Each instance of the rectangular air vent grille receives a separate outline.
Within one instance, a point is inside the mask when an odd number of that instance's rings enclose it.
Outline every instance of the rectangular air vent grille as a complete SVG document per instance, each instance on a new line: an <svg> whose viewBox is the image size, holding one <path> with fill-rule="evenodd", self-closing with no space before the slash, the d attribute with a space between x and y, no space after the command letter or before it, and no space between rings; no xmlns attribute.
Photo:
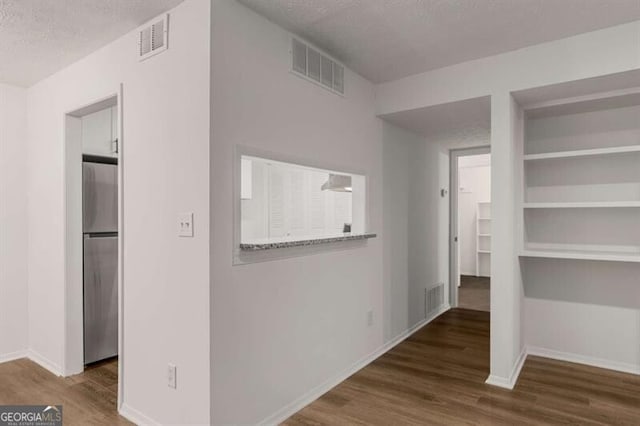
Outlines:
<svg viewBox="0 0 640 426"><path fill-rule="evenodd" d="M144 25L139 31L139 60L141 61L164 51L168 48L168 25L169 15L167 14L159 18Z"/></svg>
<svg viewBox="0 0 640 426"><path fill-rule="evenodd" d="M323 87L340 94L344 94L344 67L325 55L293 37L291 50L292 56L292 71L318 83Z"/></svg>
<svg viewBox="0 0 640 426"><path fill-rule="evenodd" d="M445 284L441 283L436 286L429 289L425 289L425 317L428 317L437 312L442 306L444 302L444 285Z"/></svg>

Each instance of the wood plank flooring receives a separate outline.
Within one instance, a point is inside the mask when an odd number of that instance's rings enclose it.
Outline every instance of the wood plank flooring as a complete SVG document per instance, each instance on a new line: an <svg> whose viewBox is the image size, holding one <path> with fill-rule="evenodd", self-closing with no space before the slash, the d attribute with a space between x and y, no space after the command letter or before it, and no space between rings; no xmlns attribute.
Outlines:
<svg viewBox="0 0 640 426"><path fill-rule="evenodd" d="M640 425L640 377L601 369L536 357L528 357L518 383L513 392L484 384L489 372L489 313L463 309L453 309L442 315L400 344L284 422L285 425L465 425L516 425L570 424L589 425Z"/></svg>
<svg viewBox="0 0 640 426"><path fill-rule="evenodd" d="M490 312L490 277L479 277L464 275L460 275L460 286L458 289L458 307L466 309L485 311Z"/></svg>
<svg viewBox="0 0 640 426"><path fill-rule="evenodd" d="M83 373L65 378L56 376L28 359L21 359L0 364L0 405L63 405L63 425L128 425L133 424L117 414L117 397L118 365L116 359L110 360L87 367Z"/></svg>

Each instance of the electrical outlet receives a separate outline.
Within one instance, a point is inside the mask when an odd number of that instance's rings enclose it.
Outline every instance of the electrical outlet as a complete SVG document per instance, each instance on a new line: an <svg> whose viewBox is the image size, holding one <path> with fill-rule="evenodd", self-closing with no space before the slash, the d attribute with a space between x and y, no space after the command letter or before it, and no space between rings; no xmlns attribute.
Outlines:
<svg viewBox="0 0 640 426"><path fill-rule="evenodd" d="M176 389L176 380L177 368L176 366L172 364L168 364L167 373L168 388L169 387L175 389Z"/></svg>
<svg viewBox="0 0 640 426"><path fill-rule="evenodd" d="M367 324L368 326L372 326L373 324L373 310L369 310L367 313Z"/></svg>
<svg viewBox="0 0 640 426"><path fill-rule="evenodd" d="M183 237L194 237L193 224L193 213L182 213L178 215L178 223L177 221L178 229L178 236Z"/></svg>

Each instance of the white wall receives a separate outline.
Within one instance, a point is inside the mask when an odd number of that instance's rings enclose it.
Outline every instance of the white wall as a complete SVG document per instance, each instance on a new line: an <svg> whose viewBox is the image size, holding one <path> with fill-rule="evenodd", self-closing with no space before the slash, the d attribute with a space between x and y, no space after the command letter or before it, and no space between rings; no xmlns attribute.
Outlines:
<svg viewBox="0 0 640 426"><path fill-rule="evenodd" d="M424 290L446 282L447 267L439 269L438 246L438 229L448 228L448 217L440 215L439 205L447 203L439 194L440 181L439 172L439 150L437 146L427 143L424 137L412 133L385 122L383 126L383 162L384 272L384 309L385 315L384 332L385 340L391 339L424 320L426 316Z"/></svg>
<svg viewBox="0 0 640 426"><path fill-rule="evenodd" d="M564 260L530 258L523 262L523 277L525 284L524 310L526 343L530 351L574 361L640 374L640 266L636 263Z"/></svg>
<svg viewBox="0 0 640 426"><path fill-rule="evenodd" d="M161 423L207 423L209 419L209 113L209 58L210 14L209 1L187 0L171 12L170 46L167 51L144 62L137 61L137 34L133 32L30 88L28 92L28 141L29 247L28 251L30 348L36 358L55 371L63 371L65 260L65 213L64 114L116 93L121 82L124 88L123 152L124 184L124 357L124 408ZM178 238L176 234L177 213L193 211L196 233L193 239ZM167 363L174 363L178 369L177 390L168 389L166 375Z"/></svg>
<svg viewBox="0 0 640 426"><path fill-rule="evenodd" d="M212 421L217 424L252 424L267 418L277 419L306 394L383 345L382 214L382 150L381 123L374 115L373 85L345 69L346 95L341 97L290 73L290 37L288 33L234 1L213 2L212 19L212 100L212 183L211 187L212 239L211 267L212 275ZM368 176L369 230L381 234L365 243L340 250L327 250L307 256L236 266L232 266L233 242L233 162L235 145L243 145L326 165L328 169L360 170ZM373 326L367 327L368 310L374 311Z"/></svg>
<svg viewBox="0 0 640 426"><path fill-rule="evenodd" d="M522 134L523 128L523 113L509 93L500 93L492 96L491 125L491 181L501 184L492 185L491 194L492 207L491 250L491 296L491 374L487 382L492 384L512 388L519 373L518 367L524 358L524 341L521 324L523 296L522 281L517 248L521 246L522 232L521 220L517 217L516 208L522 196L522 179L518 171L523 148Z"/></svg>
<svg viewBox="0 0 640 426"><path fill-rule="evenodd" d="M27 176L26 141L26 90L19 88L0 84L0 337L0 361L23 356L27 348L28 342L27 315L27 206L26 181Z"/></svg>
<svg viewBox="0 0 640 426"><path fill-rule="evenodd" d="M460 157L458 162L459 172L458 223L459 251L460 251L459 262L460 274L476 276L477 251L477 211L479 202L486 202L491 200L491 179L490 158L489 154Z"/></svg>

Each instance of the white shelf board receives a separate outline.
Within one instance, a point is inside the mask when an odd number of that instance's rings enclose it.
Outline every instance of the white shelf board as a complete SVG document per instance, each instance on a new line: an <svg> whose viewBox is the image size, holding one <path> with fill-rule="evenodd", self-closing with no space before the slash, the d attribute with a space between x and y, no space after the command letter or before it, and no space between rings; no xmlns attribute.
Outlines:
<svg viewBox="0 0 640 426"><path fill-rule="evenodd" d="M478 253L486 254L490 254L492 252L489 250L477 250Z"/></svg>
<svg viewBox="0 0 640 426"><path fill-rule="evenodd" d="M616 154L625 153L640 152L640 145L631 145L629 146L625 146L602 148L555 152L535 154L527 154L523 157L525 161L549 159L566 158L592 156Z"/></svg>
<svg viewBox="0 0 640 426"><path fill-rule="evenodd" d="M479 237L489 237L492 235L490 234L478 234Z"/></svg>
<svg viewBox="0 0 640 426"><path fill-rule="evenodd" d="M640 208L640 201L605 201L603 202L540 202L524 203L523 206L526 209L535 209L576 208Z"/></svg>
<svg viewBox="0 0 640 426"><path fill-rule="evenodd" d="M614 261L621 262L640 262L640 254L625 252L607 252L572 250L541 250L525 249L520 252L520 257L529 257L548 258L565 259L588 260Z"/></svg>
<svg viewBox="0 0 640 426"><path fill-rule="evenodd" d="M487 220L487 221L492 219L490 218L478 218L478 220Z"/></svg>

